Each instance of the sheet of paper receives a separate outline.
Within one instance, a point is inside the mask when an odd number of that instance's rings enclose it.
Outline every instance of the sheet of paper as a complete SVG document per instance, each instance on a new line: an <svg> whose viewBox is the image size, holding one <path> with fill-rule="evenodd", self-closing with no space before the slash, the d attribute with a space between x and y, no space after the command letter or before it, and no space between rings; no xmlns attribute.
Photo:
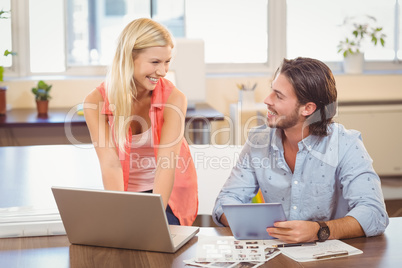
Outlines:
<svg viewBox="0 0 402 268"><path fill-rule="evenodd" d="M264 240L237 240L232 236L215 237L209 236L199 236L198 239L196 261L201 262L264 262L274 257L280 253L279 250L269 247L264 242Z"/></svg>
<svg viewBox="0 0 402 268"><path fill-rule="evenodd" d="M333 258L344 257L363 253L364 252L339 240L328 240L324 242L317 242L315 246L298 246L294 247L280 248L280 251L285 255L299 262L306 262L311 261L324 260L329 258ZM343 256L342 252L345 252L346 250L347 254ZM315 256L323 256L322 258L318 258ZM272 244L272 241L269 242Z"/></svg>

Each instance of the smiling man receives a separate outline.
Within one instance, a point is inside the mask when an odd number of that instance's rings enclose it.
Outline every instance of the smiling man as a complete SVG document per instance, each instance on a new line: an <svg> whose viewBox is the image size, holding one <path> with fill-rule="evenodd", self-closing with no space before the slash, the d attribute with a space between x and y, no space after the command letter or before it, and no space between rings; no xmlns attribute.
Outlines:
<svg viewBox="0 0 402 268"><path fill-rule="evenodd" d="M229 226L222 209L223 204L249 203L260 189L266 203L282 203L288 221L276 222L274 227L267 228L268 234L289 243L319 241L366 236L374 236L383 233L389 222L381 189L380 179L372 167L372 161L363 144L360 133L354 130L347 130L343 126L332 121L336 111L337 90L334 78L330 69L323 63L317 60L308 58L297 58L293 60L284 59L274 76L272 91L264 101L267 106L267 124L252 130L236 164L217 198L213 214L215 224Z"/></svg>

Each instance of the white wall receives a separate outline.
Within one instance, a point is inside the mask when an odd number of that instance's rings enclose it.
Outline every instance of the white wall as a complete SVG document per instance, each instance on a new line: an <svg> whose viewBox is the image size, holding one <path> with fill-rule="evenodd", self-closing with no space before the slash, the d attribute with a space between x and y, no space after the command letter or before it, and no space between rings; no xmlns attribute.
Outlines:
<svg viewBox="0 0 402 268"><path fill-rule="evenodd" d="M33 93L31 92L31 88L35 86L38 81L42 79L53 86L50 92L52 99L50 100L49 107L72 107L82 102L86 95L103 81L103 77L87 78L73 78L65 79L61 78L51 79L53 78L39 77L41 78L17 79L10 81L6 81L3 83L9 87L6 93L7 105L11 108L35 108L36 106Z"/></svg>

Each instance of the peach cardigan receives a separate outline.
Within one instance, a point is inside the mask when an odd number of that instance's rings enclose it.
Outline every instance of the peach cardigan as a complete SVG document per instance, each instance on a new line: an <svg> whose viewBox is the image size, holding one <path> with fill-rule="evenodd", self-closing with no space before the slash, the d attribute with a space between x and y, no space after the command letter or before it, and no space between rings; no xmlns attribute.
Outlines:
<svg viewBox="0 0 402 268"><path fill-rule="evenodd" d="M197 216L198 208L198 198L197 177L195 168L187 141L183 138L178 162L176 166L174 186L168 203L174 214L179 220L181 225L191 226ZM155 154L157 158L157 152L164 120L163 116L164 106L174 86L168 79L160 78L152 94L151 103L149 114L151 121L152 134ZM127 142L125 146L125 152L121 152L116 145L123 171L124 185L125 192L127 190L129 177L130 147L132 136L131 128L130 127ZM102 111L103 114L108 115L109 126L113 125L114 119L113 113L109 109L109 105L104 82L97 88L103 96L104 101Z"/></svg>

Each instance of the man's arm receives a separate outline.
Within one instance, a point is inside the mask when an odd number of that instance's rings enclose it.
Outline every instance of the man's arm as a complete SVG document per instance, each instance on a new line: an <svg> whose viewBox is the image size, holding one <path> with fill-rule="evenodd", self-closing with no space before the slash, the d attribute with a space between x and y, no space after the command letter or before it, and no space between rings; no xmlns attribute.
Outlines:
<svg viewBox="0 0 402 268"><path fill-rule="evenodd" d="M272 236L282 240L287 243L313 242L318 240L317 234L319 229L319 225L317 222L309 221L300 221L296 220L292 221L276 222L274 226L275 227L267 228L267 232ZM334 220L326 221L327 227L328 225L330 231L330 235L329 239L343 239L347 238L360 237L365 235L363 230L359 223L355 218L348 216L342 218Z"/></svg>
<svg viewBox="0 0 402 268"><path fill-rule="evenodd" d="M220 218L219 221L219 222L223 224L224 226L229 227L229 225L226 217L224 213L223 213Z"/></svg>
<svg viewBox="0 0 402 268"><path fill-rule="evenodd" d="M330 230L330 235L329 239L342 239L358 237L365 236L363 229L359 223L355 218L350 216L347 216L342 218L326 222Z"/></svg>

